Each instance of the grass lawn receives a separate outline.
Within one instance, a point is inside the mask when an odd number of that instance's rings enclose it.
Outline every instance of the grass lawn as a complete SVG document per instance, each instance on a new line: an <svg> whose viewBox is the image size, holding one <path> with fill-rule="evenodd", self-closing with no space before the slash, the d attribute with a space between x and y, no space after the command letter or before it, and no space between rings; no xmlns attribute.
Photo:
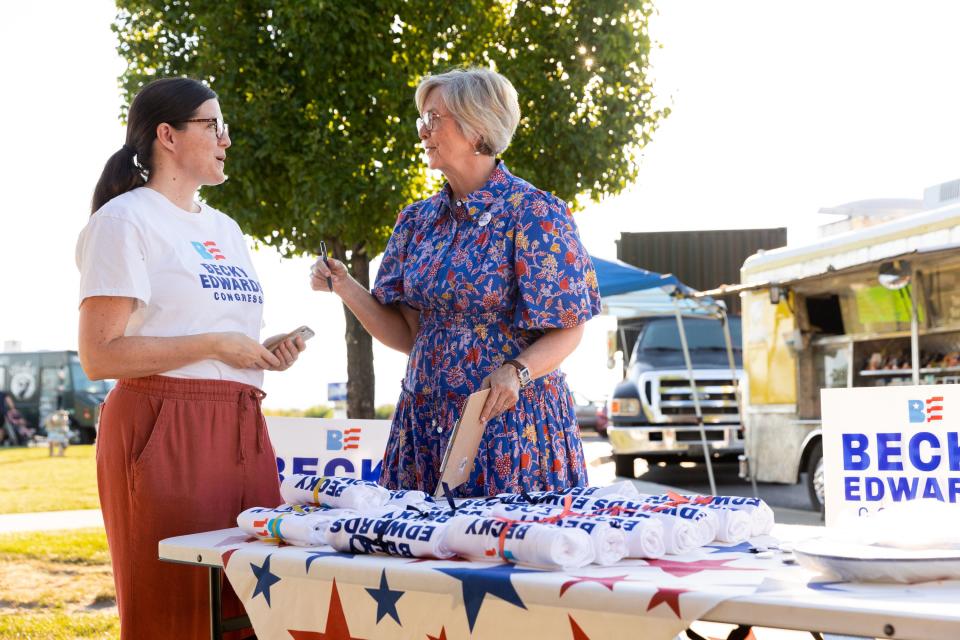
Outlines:
<svg viewBox="0 0 960 640"><path fill-rule="evenodd" d="M49 457L47 448L0 448L0 513L15 513L99 508L99 500L97 495L95 462L93 445L75 445L68 448L64 457Z"/></svg>
<svg viewBox="0 0 960 640"><path fill-rule="evenodd" d="M0 535L0 639L72 640L76 638L89 639L114 639L119 637L119 624L115 602L115 593L104 531L97 529L81 529L72 531L32 532Z"/></svg>

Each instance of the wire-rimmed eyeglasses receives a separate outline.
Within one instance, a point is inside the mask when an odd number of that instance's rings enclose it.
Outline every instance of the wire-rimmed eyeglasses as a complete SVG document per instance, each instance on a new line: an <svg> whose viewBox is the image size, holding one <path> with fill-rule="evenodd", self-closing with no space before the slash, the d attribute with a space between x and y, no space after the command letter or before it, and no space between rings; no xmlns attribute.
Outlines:
<svg viewBox="0 0 960 640"><path fill-rule="evenodd" d="M443 116L435 112L429 111L417 118L416 124L418 135L421 129L425 129L431 132L438 126L439 122Z"/></svg>

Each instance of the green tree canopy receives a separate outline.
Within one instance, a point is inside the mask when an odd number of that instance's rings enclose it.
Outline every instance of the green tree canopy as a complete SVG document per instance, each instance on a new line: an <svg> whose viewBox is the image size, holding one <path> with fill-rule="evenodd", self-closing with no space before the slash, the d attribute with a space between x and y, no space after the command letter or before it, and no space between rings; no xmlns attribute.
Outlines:
<svg viewBox="0 0 960 640"><path fill-rule="evenodd" d="M421 163L413 94L420 77L464 65L491 66L514 82L520 97L522 120L504 159L514 173L574 204L578 195L596 199L619 192L637 177L637 155L666 111L655 109L648 71L650 3L625 0L556 0L543 2L458 0L386 0L351 2L319 0L240 0L228 3L205 0L117 0L119 11L114 27L128 68L120 80L129 100L143 84L157 77L186 75L207 81L217 93L234 142L228 159L229 182L202 194L210 204L233 215L245 232L287 255L315 253L321 239L327 241L360 281L368 285L368 261L383 250L400 208L435 191L438 184ZM348 312L348 333L351 415L372 415L372 363L369 370L369 403L356 406L354 378L363 372L353 367L359 328Z"/></svg>

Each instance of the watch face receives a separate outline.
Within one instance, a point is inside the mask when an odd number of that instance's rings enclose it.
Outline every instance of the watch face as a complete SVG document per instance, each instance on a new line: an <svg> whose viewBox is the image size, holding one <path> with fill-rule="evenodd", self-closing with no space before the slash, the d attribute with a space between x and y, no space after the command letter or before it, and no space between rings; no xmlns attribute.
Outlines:
<svg viewBox="0 0 960 640"><path fill-rule="evenodd" d="M526 386L530 381L530 374L528 369L524 367L518 371L519 376L521 384L521 386Z"/></svg>

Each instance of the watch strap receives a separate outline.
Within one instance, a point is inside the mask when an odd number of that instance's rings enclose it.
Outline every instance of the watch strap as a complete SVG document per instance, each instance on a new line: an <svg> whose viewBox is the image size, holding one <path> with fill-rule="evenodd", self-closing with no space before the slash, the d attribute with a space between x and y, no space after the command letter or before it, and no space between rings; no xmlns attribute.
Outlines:
<svg viewBox="0 0 960 640"><path fill-rule="evenodd" d="M521 388L530 383L531 379L529 369L517 360L513 359L505 360L503 365L510 365L516 369L520 382Z"/></svg>

